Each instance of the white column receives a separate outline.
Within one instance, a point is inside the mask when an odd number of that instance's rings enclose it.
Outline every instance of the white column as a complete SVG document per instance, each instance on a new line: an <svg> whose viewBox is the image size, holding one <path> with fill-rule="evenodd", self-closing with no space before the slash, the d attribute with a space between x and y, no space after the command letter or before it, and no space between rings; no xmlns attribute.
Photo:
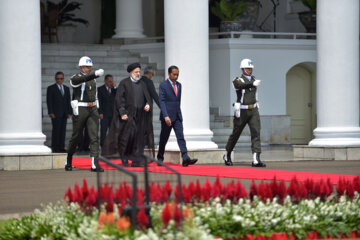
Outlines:
<svg viewBox="0 0 360 240"><path fill-rule="evenodd" d="M116 0L116 24L115 35L111 38L141 38L146 36L143 33L143 27L142 0Z"/></svg>
<svg viewBox="0 0 360 240"><path fill-rule="evenodd" d="M315 138L308 144L314 146L360 146L359 109L359 0L343 0L340 5L338 0L318 0L317 3L317 127L314 131Z"/></svg>
<svg viewBox="0 0 360 240"><path fill-rule="evenodd" d="M1 31L0 38L0 110L0 154L51 153L50 149L43 145L46 137L42 132L41 109L42 104L41 97L41 50L40 27L40 5L38 0L13 0L11 1L0 1L0 27Z"/></svg>
<svg viewBox="0 0 360 240"><path fill-rule="evenodd" d="M182 85L181 106L183 117L184 132L188 150L205 149L216 149L217 145L211 141L213 134L209 127L209 51L208 28L208 0L165 0L164 4L165 40L165 57L166 79L167 77L167 68L171 65L175 65L179 67L179 81ZM167 145L167 149L178 149L176 138L172 135Z"/></svg>

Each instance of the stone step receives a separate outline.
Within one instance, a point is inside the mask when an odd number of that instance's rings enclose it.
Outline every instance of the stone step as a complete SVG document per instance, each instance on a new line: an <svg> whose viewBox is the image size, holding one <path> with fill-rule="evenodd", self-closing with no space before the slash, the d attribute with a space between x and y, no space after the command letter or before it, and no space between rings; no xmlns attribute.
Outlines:
<svg viewBox="0 0 360 240"><path fill-rule="evenodd" d="M74 68L71 69L71 68L62 69L58 68L42 68L42 75L54 75L56 72L61 71L66 75L64 76L68 76L68 78L67 79L71 77L73 75L79 72L75 65ZM119 78L122 79L128 77L129 75L125 69L117 68L107 68L103 70L105 70L105 74L117 75L121 77ZM104 78L99 78L102 79L103 79ZM103 82L102 80L100 81Z"/></svg>
<svg viewBox="0 0 360 240"><path fill-rule="evenodd" d="M41 52L42 56L71 56L77 58L81 57L82 56L88 56L92 58L95 57L103 57L112 56L125 57L130 55L135 56L135 57L140 55L136 54L132 54L127 51L123 50L118 50L98 49L74 49L66 47L63 47L58 49L54 49L42 48Z"/></svg>
<svg viewBox="0 0 360 240"><path fill-rule="evenodd" d="M95 64L94 65L94 69L102 68L103 69L122 69L124 68L124 64L128 64L132 63L135 58L121 58L121 61L113 62L114 63L102 62L95 62L95 60L93 60ZM50 61L48 62L42 62L42 69L46 68L55 69L67 69L65 70L73 69L77 69L78 67L78 63L76 62L60 62Z"/></svg>
<svg viewBox="0 0 360 240"><path fill-rule="evenodd" d="M90 51L88 50L96 51L94 50L113 51L126 51L127 53L127 50L123 50L121 46L119 45L96 44L84 44L78 43L74 44L62 43L42 43L41 48L43 50L65 50L63 49L70 50L85 50Z"/></svg>

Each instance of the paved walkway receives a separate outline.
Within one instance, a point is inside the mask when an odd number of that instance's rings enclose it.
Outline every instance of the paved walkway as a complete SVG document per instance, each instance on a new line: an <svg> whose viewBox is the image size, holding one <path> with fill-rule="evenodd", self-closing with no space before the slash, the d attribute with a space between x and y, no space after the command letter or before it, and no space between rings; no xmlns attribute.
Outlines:
<svg viewBox="0 0 360 240"><path fill-rule="evenodd" d="M87 179L89 186L96 185L96 174L86 170L77 169L71 172L66 172L61 169L56 170L20 171L0 171L0 219L5 219L18 216L22 214L31 212L35 209L41 207L41 203L47 204L51 202L54 203L62 199L66 191L69 186L73 187L76 182L82 185L83 178ZM268 169L289 170L328 173L345 174L360 175L360 161L294 161L291 148L287 147L270 147L263 148L262 159L266 161ZM235 166L247 167L251 168L251 156L250 151L247 147L246 149L237 149L235 153ZM182 176L183 184L198 179L203 183L207 177L187 176ZM251 180L240 180L248 190ZM234 179L222 178L224 184ZM109 177L110 170L102 176ZM208 178L212 183L215 178Z"/></svg>

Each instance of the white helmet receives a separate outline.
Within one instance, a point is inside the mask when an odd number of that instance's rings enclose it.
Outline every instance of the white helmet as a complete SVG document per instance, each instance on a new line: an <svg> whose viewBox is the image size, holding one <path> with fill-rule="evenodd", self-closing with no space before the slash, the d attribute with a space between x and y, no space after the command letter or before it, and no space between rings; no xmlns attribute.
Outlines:
<svg viewBox="0 0 360 240"><path fill-rule="evenodd" d="M79 62L79 66L93 66L92 60L88 57L86 56L84 56L80 58Z"/></svg>
<svg viewBox="0 0 360 240"><path fill-rule="evenodd" d="M254 68L254 66L252 60L248 59L243 59L240 64L240 65L241 70L243 68Z"/></svg>

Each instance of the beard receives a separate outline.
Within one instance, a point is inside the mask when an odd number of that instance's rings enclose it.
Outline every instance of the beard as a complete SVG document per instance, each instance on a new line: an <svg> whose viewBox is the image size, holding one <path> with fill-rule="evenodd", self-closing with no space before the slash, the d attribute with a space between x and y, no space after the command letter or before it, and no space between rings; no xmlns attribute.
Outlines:
<svg viewBox="0 0 360 240"><path fill-rule="evenodd" d="M139 76L133 75L131 75L131 78L136 81L139 81L140 79L140 74Z"/></svg>

